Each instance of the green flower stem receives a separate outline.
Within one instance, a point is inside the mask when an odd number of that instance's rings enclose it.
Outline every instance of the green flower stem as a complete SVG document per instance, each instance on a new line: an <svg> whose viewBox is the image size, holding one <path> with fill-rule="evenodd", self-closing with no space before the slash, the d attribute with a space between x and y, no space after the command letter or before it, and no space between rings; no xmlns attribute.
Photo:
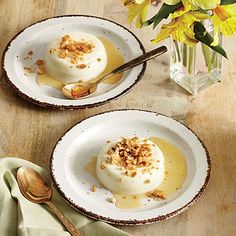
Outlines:
<svg viewBox="0 0 236 236"><path fill-rule="evenodd" d="M174 50L174 53L170 56L172 56L172 60L175 65L176 62L176 52L175 54L176 50Z"/></svg>
<svg viewBox="0 0 236 236"><path fill-rule="evenodd" d="M179 46L178 42L174 41L175 48L176 50L175 49L177 56L177 61L180 62L181 60L181 58Z"/></svg>
<svg viewBox="0 0 236 236"><path fill-rule="evenodd" d="M211 63L213 68L217 68L218 66L218 56L217 52L213 51L212 50Z"/></svg>
<svg viewBox="0 0 236 236"><path fill-rule="evenodd" d="M188 46L184 43L182 43L182 63L184 67L187 67L187 56L188 52L187 48Z"/></svg>
<svg viewBox="0 0 236 236"><path fill-rule="evenodd" d="M195 46L193 47L188 46L188 56L187 54L188 58L188 65L187 63L188 72L189 74L193 74L192 73L194 62L195 50Z"/></svg>
<svg viewBox="0 0 236 236"><path fill-rule="evenodd" d="M211 60L211 64L214 65L215 65L215 63L216 57L215 59L216 52L214 50L212 53Z"/></svg>
<svg viewBox="0 0 236 236"><path fill-rule="evenodd" d="M216 52L215 59L215 64L214 68L218 68L219 66L219 59L218 61L219 58Z"/></svg>
<svg viewBox="0 0 236 236"><path fill-rule="evenodd" d="M202 43L202 49L205 60L205 63L208 69L208 73L210 72L212 68L211 57L210 52L210 48L206 45Z"/></svg>

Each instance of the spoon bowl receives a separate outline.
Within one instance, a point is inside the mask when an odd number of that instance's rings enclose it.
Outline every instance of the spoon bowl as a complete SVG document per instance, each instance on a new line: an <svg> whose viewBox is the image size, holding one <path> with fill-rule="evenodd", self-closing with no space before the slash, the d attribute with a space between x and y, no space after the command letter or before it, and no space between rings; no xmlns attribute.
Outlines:
<svg viewBox="0 0 236 236"><path fill-rule="evenodd" d="M33 169L24 167L22 167L18 169L17 174L17 179L19 187L23 196L29 200L34 202L37 203L43 203L50 200L52 196L52 191L50 187L40 174Z"/></svg>
<svg viewBox="0 0 236 236"><path fill-rule="evenodd" d="M81 236L80 232L79 231L63 214L51 201L52 195L52 190L50 186L43 178L40 174L33 169L32 168L24 167L20 167L17 172L17 180L19 188L23 196L30 201L34 202L35 203L43 203L47 204L52 211L58 218L63 224L70 233L73 236Z"/></svg>
<svg viewBox="0 0 236 236"><path fill-rule="evenodd" d="M95 91L96 91L97 87L97 83L96 82L92 83L84 82L79 82L81 83L69 84L67 85L62 88L62 91L65 96L71 99L79 99L89 95Z"/></svg>

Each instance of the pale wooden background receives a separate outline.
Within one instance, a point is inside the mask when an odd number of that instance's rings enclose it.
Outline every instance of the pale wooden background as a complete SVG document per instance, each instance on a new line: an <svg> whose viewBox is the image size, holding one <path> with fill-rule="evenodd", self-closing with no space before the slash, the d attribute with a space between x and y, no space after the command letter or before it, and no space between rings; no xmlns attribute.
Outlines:
<svg viewBox="0 0 236 236"><path fill-rule="evenodd" d="M190 96L175 84L169 80L168 54L149 62L144 78L129 94L115 101L97 108L72 111L54 111L38 107L25 101L12 92L6 83L2 74L0 84L0 156L17 156L28 160L47 168L50 155L53 147L61 135L69 128L83 118L104 111L120 108L136 108L147 109L165 114L185 123L193 129L206 144L212 159L212 173L209 185L203 197L187 211L176 217L163 222L145 226L125 227L120 227L136 236L161 235L167 236L172 235L205 235L209 236L214 235L236 235L236 122L236 51L235 38L225 39L225 47L228 52L230 60L224 62L222 83L213 86L194 97ZM0 49L1 55L8 41L18 32L30 24L51 16L67 14L90 14L105 17L113 20L128 27L125 8L121 5L120 1L111 0L7 0L0 0L0 34L1 38ZM141 30L132 29L144 44L147 50L153 48L149 40L154 36L154 32L146 28Z"/></svg>

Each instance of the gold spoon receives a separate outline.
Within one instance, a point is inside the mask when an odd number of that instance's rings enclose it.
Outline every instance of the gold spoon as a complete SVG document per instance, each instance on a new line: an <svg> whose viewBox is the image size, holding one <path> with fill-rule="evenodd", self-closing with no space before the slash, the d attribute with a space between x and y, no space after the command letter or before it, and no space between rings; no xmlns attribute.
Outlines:
<svg viewBox="0 0 236 236"><path fill-rule="evenodd" d="M112 71L93 82L80 82L72 84L65 85L62 89L63 94L67 97L71 99L79 99L83 97L87 96L96 91L97 87L98 84L110 77L114 75L118 74L136 66L156 57L166 52L167 50L166 46L162 46L142 55L118 67L112 70Z"/></svg>
<svg viewBox="0 0 236 236"><path fill-rule="evenodd" d="M18 181L19 188L23 196L30 201L34 202L35 203L43 203L47 204L54 214L55 214L72 236L82 236L78 229L71 223L55 205L51 202L52 194L52 189L39 173L34 170L35 169L24 167L20 167L17 172L17 183Z"/></svg>

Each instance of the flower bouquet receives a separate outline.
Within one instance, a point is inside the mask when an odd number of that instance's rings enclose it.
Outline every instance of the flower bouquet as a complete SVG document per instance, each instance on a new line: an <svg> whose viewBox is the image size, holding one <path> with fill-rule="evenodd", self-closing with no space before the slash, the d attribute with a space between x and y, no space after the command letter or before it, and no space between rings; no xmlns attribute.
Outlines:
<svg viewBox="0 0 236 236"><path fill-rule="evenodd" d="M128 20L130 24L136 19L136 27L140 28L144 26L152 25L153 29L166 18L169 21L162 25L160 31L152 41L153 43L157 43L171 36L171 45L170 78L175 81L191 93L193 94L213 83L220 81L221 75L221 66L222 56L227 58L227 54L222 45L222 35L231 36L236 32L236 6L234 4L236 0L164 0L161 6L153 17L146 20L151 0L123 0L124 5L128 7Z"/></svg>

